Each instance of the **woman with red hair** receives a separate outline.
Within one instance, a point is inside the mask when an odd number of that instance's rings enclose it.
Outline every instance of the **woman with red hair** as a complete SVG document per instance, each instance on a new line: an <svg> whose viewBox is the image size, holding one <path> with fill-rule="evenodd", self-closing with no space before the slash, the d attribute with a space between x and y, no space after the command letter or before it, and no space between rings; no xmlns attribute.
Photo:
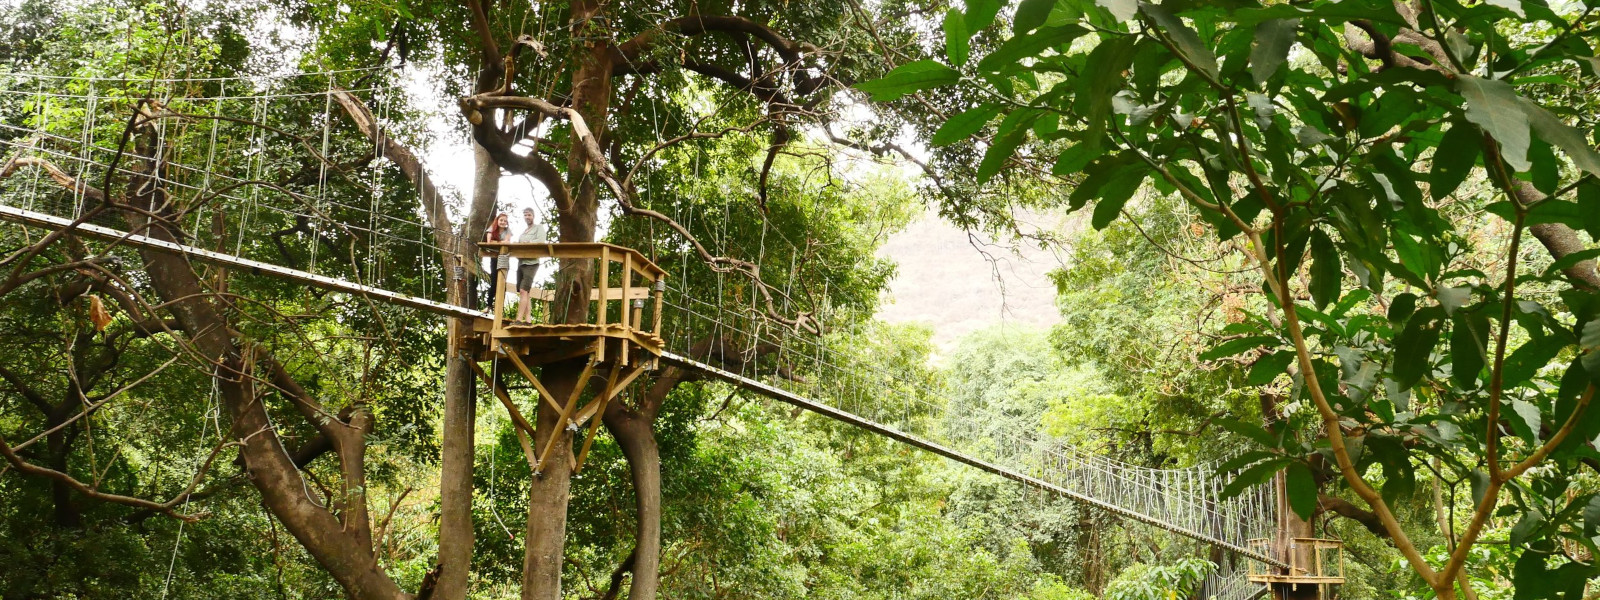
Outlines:
<svg viewBox="0 0 1600 600"><path fill-rule="evenodd" d="M497 214L491 222L485 233L485 243L497 243L510 241L511 237L508 214L502 212ZM501 255L492 260L490 273L496 273L497 269L507 268L510 262L503 249ZM488 290L485 308L494 308L495 277L491 276L488 281Z"/></svg>

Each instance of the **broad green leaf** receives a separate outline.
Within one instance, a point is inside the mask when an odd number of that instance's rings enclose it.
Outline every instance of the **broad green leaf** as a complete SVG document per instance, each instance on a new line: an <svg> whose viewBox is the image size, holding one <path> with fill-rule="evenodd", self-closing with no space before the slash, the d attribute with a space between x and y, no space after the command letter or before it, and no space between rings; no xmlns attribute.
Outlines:
<svg viewBox="0 0 1600 600"><path fill-rule="evenodd" d="M959 73L947 66L932 60L920 60L902 65L880 79L857 83L853 87L869 94L874 101L884 102L896 100L906 95L919 91L956 83L959 79Z"/></svg>
<svg viewBox="0 0 1600 600"><path fill-rule="evenodd" d="M1445 132L1433 156L1431 171L1429 175L1430 195L1437 201L1452 194L1470 174L1480 153L1481 139L1478 130L1458 121Z"/></svg>
<svg viewBox="0 0 1600 600"><path fill-rule="evenodd" d="M977 65L979 70L989 72L999 72L1017 64L1023 59L1037 56L1047 49L1064 46L1088 32L1083 27L1068 25L1046 27L1032 32L1015 36L1003 43L992 52L982 58Z"/></svg>
<svg viewBox="0 0 1600 600"><path fill-rule="evenodd" d="M1398 295L1391 301L1386 316L1393 323L1398 324L1408 320L1415 310L1416 306L1417 296L1409 291Z"/></svg>
<svg viewBox="0 0 1600 600"><path fill-rule="evenodd" d="M1246 378L1246 383L1250 385L1268 385L1279 375L1286 373L1288 366L1298 357L1294 351L1284 350L1260 358L1251 367Z"/></svg>
<svg viewBox="0 0 1600 600"><path fill-rule="evenodd" d="M1514 13L1520 17L1526 17L1526 13L1523 8L1521 0L1486 0L1487 4L1507 9Z"/></svg>
<svg viewBox="0 0 1600 600"><path fill-rule="evenodd" d="M1524 513L1521 519L1511 529L1508 540L1512 547L1522 548L1530 538L1545 522L1543 514L1536 509L1531 509Z"/></svg>
<svg viewBox="0 0 1600 600"><path fill-rule="evenodd" d="M1555 335L1547 336L1529 341L1523 344L1506 357L1502 374L1505 387L1509 390L1526 382L1535 375L1538 370L1547 365L1568 345L1567 341Z"/></svg>
<svg viewBox="0 0 1600 600"><path fill-rule="evenodd" d="M1271 448L1278 447L1278 438L1261 426L1227 417L1222 417L1213 421L1221 428L1248 438L1260 445Z"/></svg>
<svg viewBox="0 0 1600 600"><path fill-rule="evenodd" d="M1001 0L966 0L965 4L966 30L969 35L976 34L993 23L1002 6Z"/></svg>
<svg viewBox="0 0 1600 600"><path fill-rule="evenodd" d="M1503 81L1483 79L1461 74L1458 78L1458 91L1467 102L1466 118L1486 132L1499 144L1502 156L1511 167L1519 172L1528 170L1531 164L1527 156L1531 139L1528 115L1523 102L1510 85Z"/></svg>
<svg viewBox="0 0 1600 600"><path fill-rule="evenodd" d="M1237 338L1226 341L1200 355L1199 359L1203 361L1209 361L1236 355L1259 347L1278 344L1281 340L1274 336L1248 336L1250 337Z"/></svg>
<svg viewBox="0 0 1600 600"><path fill-rule="evenodd" d="M1130 20L1137 14L1139 2L1138 0L1095 0L1097 4L1107 9L1118 22L1126 22Z"/></svg>
<svg viewBox="0 0 1600 600"><path fill-rule="evenodd" d="M1089 200L1102 197L1108 189L1119 186L1116 182L1123 179L1135 177L1142 179L1144 175L1138 171L1147 171L1132 152L1126 152L1111 156L1102 156L1086 169L1087 176L1072 192L1068 197L1069 211L1075 211L1087 204Z"/></svg>
<svg viewBox="0 0 1600 600"><path fill-rule="evenodd" d="M1161 6L1145 2L1140 2L1140 9L1160 27L1182 55L1208 78L1212 81L1219 81L1219 70L1215 55L1200 39L1196 33L1179 19Z"/></svg>
<svg viewBox="0 0 1600 600"><path fill-rule="evenodd" d="M1013 112L1003 119L990 146L987 150L977 170L977 179L980 184L985 183L1000 171L1005 163L1026 140L1029 126L1038 118L1040 113L1033 109L1020 109Z"/></svg>
<svg viewBox="0 0 1600 600"><path fill-rule="evenodd" d="M1507 417L1513 429L1531 445L1539 444L1541 436L1542 416L1538 407L1522 399L1516 399L1511 402L1512 414Z"/></svg>
<svg viewBox="0 0 1600 600"><path fill-rule="evenodd" d="M1270 459L1280 455L1273 452L1262 450L1256 450L1243 453L1225 462L1216 468L1219 474L1225 474L1266 459Z"/></svg>
<svg viewBox="0 0 1600 600"><path fill-rule="evenodd" d="M1323 310L1331 303L1337 301L1340 293L1343 276L1343 272L1339 254L1332 241L1322 230L1318 229L1312 233L1311 244L1312 263L1310 271L1310 291L1313 301L1319 310Z"/></svg>
<svg viewBox="0 0 1600 600"><path fill-rule="evenodd" d="M1143 182L1149 171L1145 169L1123 169L1120 175L1102 189L1091 219L1092 226L1097 230L1103 229L1116 219L1125 205Z"/></svg>
<svg viewBox="0 0 1600 600"><path fill-rule="evenodd" d="M942 28L944 33L946 48L946 56L951 65L964 65L968 60L970 36L966 28L965 16L960 9L952 8L946 13Z"/></svg>
<svg viewBox="0 0 1600 600"><path fill-rule="evenodd" d="M1413 316L1395 340L1393 372L1402 389L1408 389L1418 382L1432 370L1431 354L1439 338L1439 327L1437 322L1429 316L1427 309Z"/></svg>
<svg viewBox="0 0 1600 600"><path fill-rule="evenodd" d="M1310 520L1314 515L1318 502L1318 491L1312 472L1304 463L1297 461L1289 464L1286 473L1285 481L1288 498L1292 509L1301 519Z"/></svg>
<svg viewBox="0 0 1600 600"><path fill-rule="evenodd" d="M1486 318L1475 313L1464 312L1453 317L1450 341L1451 349L1452 380L1460 387L1466 389L1474 389L1478 387L1479 375L1486 363L1487 354L1486 347L1488 338L1489 324Z"/></svg>
<svg viewBox="0 0 1600 600"><path fill-rule="evenodd" d="M1299 19L1270 19L1257 24L1254 34L1255 43L1249 58L1251 72L1258 89L1264 87L1267 81L1281 68L1294 41Z"/></svg>
<svg viewBox="0 0 1600 600"><path fill-rule="evenodd" d="M1600 318L1591 318L1584 324L1580 338L1581 363L1586 373L1600 373Z"/></svg>
<svg viewBox="0 0 1600 600"><path fill-rule="evenodd" d="M1089 163L1100 155L1100 150L1086 143L1079 143L1068 148L1059 155L1051 170L1054 175L1067 175L1081 172Z"/></svg>
<svg viewBox="0 0 1600 600"><path fill-rule="evenodd" d="M934 147L945 146L963 140L978 132L991 120L1001 112L1001 106L993 104L983 104L958 114L952 117L936 131L930 142Z"/></svg>
<svg viewBox="0 0 1600 600"><path fill-rule="evenodd" d="M1600 240L1600 184L1593 180L1587 180L1580 183L1577 187L1577 203L1583 216L1582 224L1584 229L1588 232L1593 240Z"/></svg>
<svg viewBox="0 0 1600 600"><path fill-rule="evenodd" d="M1015 34L1023 34L1044 25L1056 3L1056 0L1022 0L1018 5L1013 20L1013 30Z"/></svg>
<svg viewBox="0 0 1600 600"><path fill-rule="evenodd" d="M1288 458L1281 458L1261 462L1239 473L1223 490L1220 496L1225 499L1237 496L1249 488L1264 483L1290 462Z"/></svg>
<svg viewBox="0 0 1600 600"><path fill-rule="evenodd" d="M1521 99L1523 108L1534 133L1542 140L1561 149L1579 169L1592 175L1600 176L1600 156L1586 141L1581 131L1568 125L1540 105L1528 99Z"/></svg>
<svg viewBox="0 0 1600 600"><path fill-rule="evenodd" d="M1106 127L1106 121L1112 113L1114 96L1124 83L1124 73L1132 63L1137 39L1132 36L1116 36L1099 44L1089 55L1085 64L1086 74L1078 80L1074 109L1087 123L1086 141L1099 141Z"/></svg>

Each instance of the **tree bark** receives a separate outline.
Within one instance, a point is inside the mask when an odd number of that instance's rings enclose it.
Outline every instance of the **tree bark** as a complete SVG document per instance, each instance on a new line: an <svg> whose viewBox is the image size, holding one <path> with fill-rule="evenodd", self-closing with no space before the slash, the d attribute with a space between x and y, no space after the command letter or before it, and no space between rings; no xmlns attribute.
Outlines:
<svg viewBox="0 0 1600 600"><path fill-rule="evenodd" d="M472 518L473 479L475 458L476 380L468 359L462 355L467 350L466 337L472 333L473 323L468 319L454 318L450 322L441 453L439 554L438 559L440 571L433 597L442 600L462 600L467 597L474 537ZM462 234L452 245L457 256L477 258L476 241L492 216L497 202L500 170L482 147L474 143L475 176L471 212ZM452 281L449 302L473 308L476 298L475 278L469 270L461 281ZM454 265L446 264L447 277L454 277Z"/></svg>
<svg viewBox="0 0 1600 600"><path fill-rule="evenodd" d="M635 549L631 557L633 578L628 597L632 600L655 600L659 587L660 575L659 570L661 547L661 462L658 444L653 434L653 420L626 408L622 402L615 402L607 406L602 422L618 443L630 467L635 493L637 519Z"/></svg>
<svg viewBox="0 0 1600 600"><path fill-rule="evenodd" d="M536 428L536 447L542 447L551 436L557 436L557 443L531 484L522 592L523 600L559 600L571 472L571 436L567 435L559 415L546 403L540 403ZM603 32L594 31L606 27L603 13L604 5L597 0L581 0L572 4L571 21L575 39L587 40L573 49L578 68L573 77L573 106L589 124L596 140L604 140L611 93L611 46ZM600 181L596 172L606 167L592 163L582 143L572 143L568 159L568 188L572 191L566 202L557 201L558 234L560 242L590 242L595 239ZM588 301L593 269L587 260L562 260L558 275L558 306L560 323L588 323ZM545 365L540 376L547 390L561 401L586 384L580 378L585 365L580 359Z"/></svg>
<svg viewBox="0 0 1600 600"><path fill-rule="evenodd" d="M257 391L259 385L251 376L252 362L235 342L227 320L212 303L188 262L182 257L147 248L141 250L150 283L189 336L193 350L215 363L215 375L222 403L232 423L230 434L236 436L249 480L259 490L268 509L353 599L409 600L410 595L402 591L378 564L369 540L346 528L363 530L370 537L370 523L343 522L309 495L305 481L284 447ZM164 192L150 176L160 168L149 158L153 144L148 130L140 135L131 166L134 172L128 184L130 205L148 211L164 210ZM162 223L152 223L140 213L129 212L133 227L154 238L177 243L182 241ZM361 451L361 447L340 447L337 439L334 446L341 454ZM362 486L365 482L346 482L352 487ZM342 422L333 427L348 427Z"/></svg>

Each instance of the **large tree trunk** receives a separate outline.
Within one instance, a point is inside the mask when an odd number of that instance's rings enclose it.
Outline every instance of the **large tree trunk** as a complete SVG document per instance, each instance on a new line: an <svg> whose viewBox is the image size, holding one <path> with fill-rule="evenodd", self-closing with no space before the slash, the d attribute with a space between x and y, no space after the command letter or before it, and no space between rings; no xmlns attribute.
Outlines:
<svg viewBox="0 0 1600 600"><path fill-rule="evenodd" d="M248 480L260 491L266 507L343 588L349 597L364 600L408 600L410 595L402 591L378 564L370 542L370 523L363 519L342 521L309 494L309 487L280 440L257 391L263 387L244 375L269 358L257 356L253 361L235 343L227 320L212 303L187 260L179 256L147 248L141 250L150 283L188 337L192 350L217 364L214 372L222 403L231 421L230 435L238 441ZM156 168L153 160L144 158L132 161L135 172L128 184L130 204L146 211L161 212L164 193L149 176ZM183 242L162 224L151 223L139 213L129 212L134 230L164 241ZM360 428L353 428L334 443L340 455L360 451ZM142 135L134 156L149 157L154 143ZM363 495L355 494L341 500L366 503ZM346 481L346 485L359 489L365 481ZM344 459L345 465L360 459ZM341 422L333 427L348 427Z"/></svg>
<svg viewBox="0 0 1600 600"><path fill-rule="evenodd" d="M657 442L654 437L652 420L629 409L619 401L607 406L602 422L617 441L630 467L636 496L636 545L633 552L632 579L629 596L630 600L655 600L659 586L659 568L661 548L661 461Z"/></svg>
<svg viewBox="0 0 1600 600"><path fill-rule="evenodd" d="M440 573L434 597L443 600L463 600L467 597L474 539L472 516L473 482L475 454L476 384L466 352L465 338L472 333L473 325L471 319L453 318L450 322L448 354L446 364L445 401L442 429L440 499L441 505L438 560ZM497 201L500 170L482 147L474 143L475 176L472 205L468 221L462 229L464 233L453 245L458 256L476 258L476 240L493 214ZM446 276L452 278L449 302L470 308L474 306L476 295L475 278L469 273L459 281L453 280L454 265L445 263Z"/></svg>
<svg viewBox="0 0 1600 600"><path fill-rule="evenodd" d="M560 438L531 484L522 593L524 600L559 600L561 596L561 575L571 472L571 439L553 408L541 402L536 425L536 447L542 448L551 435ZM604 140L611 92L611 46L603 34L590 29L606 27L601 14L603 5L596 0L582 0L573 4L571 20L575 39L588 40L573 50L579 66L574 76L572 104L589 125L594 136ZM598 208L598 170L604 166L591 164L581 143L573 143L569 156L569 200L557 204L559 242L593 242ZM588 301L593 269L587 260L563 260L560 265L557 309L562 323L588 323ZM540 377L545 387L557 400L565 401L574 389L583 387L587 382L578 380L585 365L580 359L545 365Z"/></svg>
<svg viewBox="0 0 1600 600"><path fill-rule="evenodd" d="M542 449L552 435L559 437L549 457L530 483L522 594L523 600L560 600L567 511L570 497L571 457L571 436L567 435L559 414L542 402L538 411L534 448ZM583 364L577 361L547 365L541 380L548 391L558 399L564 399L580 384L578 376Z"/></svg>

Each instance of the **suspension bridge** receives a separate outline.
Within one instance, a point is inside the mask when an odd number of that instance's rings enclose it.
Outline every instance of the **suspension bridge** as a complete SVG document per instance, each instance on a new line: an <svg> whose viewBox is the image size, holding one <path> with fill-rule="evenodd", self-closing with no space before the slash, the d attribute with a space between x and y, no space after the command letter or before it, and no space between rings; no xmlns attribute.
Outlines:
<svg viewBox="0 0 1600 600"><path fill-rule="evenodd" d="M1298 567L1258 542L1276 536L1284 503L1272 485L1224 498L1229 473L1217 473L1217 463L1159 470L1121 461L1025 430L972 436L940 423L960 420L937 385L854 358L821 336L800 335L768 320L752 292L722 294L736 274L714 273L718 294L691 291L688 281L706 278L705 266L681 243L652 256L611 244L485 244L489 264L470 258L496 287L494 308L478 311L447 302L446 288L460 272L443 264L448 238L428 218L428 199L402 175L374 137L409 135L402 90L390 84L338 85L337 81L371 81L373 73L343 72L226 79L107 79L0 74L0 219L33 229L70 232L116 245L157 249L228 269L315 288L355 301L393 305L474 321L478 360L509 359L538 387L531 371L544 359L587 354L596 372L609 371L606 389L586 407L571 399L543 397L570 419L575 436L586 423L592 440L599 410L631 380L665 363L1011 480L1211 546L1234 557L1206 583L1209 597L1233 600L1260 596L1267 589L1245 577L1243 563L1292 572ZM120 136L130 113L148 110L162 167L156 178L181 216L182 240L163 240L129 229L83 181L112 181L129 173ZM503 257L592 261L590 323L574 325L511 322L506 319L507 274ZM369 107L384 136L365 135L340 116L339 99L355 97ZM679 208L679 222L716 221L717 217ZM705 340L736 340L733 351L708 352ZM791 243L762 229L761 247ZM548 460L548 449L528 448L530 462ZM496 387L507 410L520 420L517 404ZM766 347L761 360L732 355ZM558 298L545 291L534 294L549 307ZM746 306L730 306L727 297L745 298Z"/></svg>

